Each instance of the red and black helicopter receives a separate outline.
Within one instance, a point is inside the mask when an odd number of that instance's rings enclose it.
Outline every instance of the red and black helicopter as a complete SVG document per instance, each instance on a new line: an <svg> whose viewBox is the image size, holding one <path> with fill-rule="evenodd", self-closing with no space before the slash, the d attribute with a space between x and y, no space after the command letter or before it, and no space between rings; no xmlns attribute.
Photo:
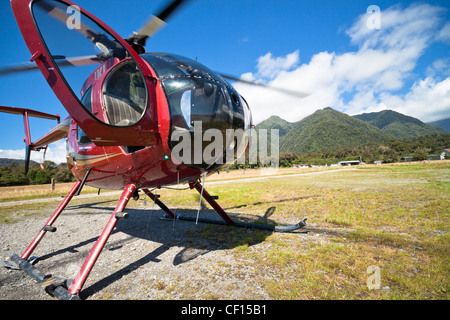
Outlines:
<svg viewBox="0 0 450 320"><path fill-rule="evenodd" d="M226 167L240 157L249 147L252 138L249 134L240 139L227 137L229 130L248 132L252 127L251 112L245 100L225 79L240 81L236 78L217 74L196 61L178 55L159 53L145 53L146 40L157 31L167 18L186 1L174 0L139 31L124 39L96 17L68 0L11 0L12 9L23 37L31 53L30 64L0 70L0 75L38 68L69 114L62 122L59 116L24 108L0 106L0 111L24 116L27 171L31 151L45 149L49 143L67 138L67 162L77 181L57 209L21 256L13 254L8 261L2 261L3 266L24 269L51 294L62 299L79 299L79 293L118 220L129 217L124 210L130 198L138 199L140 190L148 196L172 219L222 224L233 226L287 232L304 227L306 218L295 225L279 226L235 222L203 187L201 178ZM71 283L58 277L47 278L28 261L32 253L47 232L57 230L52 225L73 197L79 194L84 185L105 189L123 190L118 203L106 226ZM191 189L196 189L221 217L220 221L176 215L150 190L180 183L188 183ZM174 138L174 132L181 133L182 139L194 139L211 128L223 136L220 148L211 159L195 159L185 151L174 155L178 140ZM28 117L36 117L58 120L58 125L37 141L31 142ZM205 150L205 143L200 141L200 151ZM230 149L233 157L224 159ZM278 89L291 94L288 90Z"/></svg>

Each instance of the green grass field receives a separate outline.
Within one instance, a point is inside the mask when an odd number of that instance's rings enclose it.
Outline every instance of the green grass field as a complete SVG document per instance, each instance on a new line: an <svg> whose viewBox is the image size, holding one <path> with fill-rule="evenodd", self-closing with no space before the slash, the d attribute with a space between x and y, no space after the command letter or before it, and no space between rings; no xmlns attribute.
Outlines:
<svg viewBox="0 0 450 320"><path fill-rule="evenodd" d="M257 266L257 272L251 275L251 280L262 286L272 299L448 299L450 287L450 239L449 235L450 191L450 161L438 161L396 165L364 166L354 170L337 170L317 175L291 176L255 182L238 182L208 186L209 193L219 196L219 202L234 218L267 223L277 222L283 224L295 223L306 217L308 233L274 233L221 226L208 226L197 231L196 236L229 248L230 252L243 264ZM163 189L158 191L162 199L168 206L196 210L199 200L198 193L192 190L179 191ZM138 202L130 201L130 206L139 208L144 206L142 197ZM273 215L262 219L270 207ZM176 290L184 290L188 293L190 289L181 287Z"/></svg>
<svg viewBox="0 0 450 320"><path fill-rule="evenodd" d="M450 161L397 165L367 166L355 171L337 171L319 175L309 175L276 179L255 183L234 183L208 188L211 194L219 195L221 203L230 211L253 220L262 218L268 208L276 209L269 219L281 223L292 223L308 217L308 234L273 233L268 236L266 231L245 232L212 226L204 229L202 236L230 244L234 253L243 262L259 266L261 272L254 276L254 280L260 282L273 299L449 299L450 279L450 220ZM194 209L198 202L198 194L191 192L161 191L162 197L169 205L186 207L189 202ZM265 239L263 249L253 247L261 238Z"/></svg>

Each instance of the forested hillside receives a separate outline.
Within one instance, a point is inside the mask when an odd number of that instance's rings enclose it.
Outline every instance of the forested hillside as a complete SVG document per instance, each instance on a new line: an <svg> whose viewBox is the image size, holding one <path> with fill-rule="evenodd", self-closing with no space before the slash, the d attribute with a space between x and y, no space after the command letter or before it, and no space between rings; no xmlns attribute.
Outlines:
<svg viewBox="0 0 450 320"><path fill-rule="evenodd" d="M68 182L73 181L74 178L66 163L58 165L51 161L44 161L44 170L41 170L39 164L33 161L30 165L30 168L26 176L23 161L19 160L7 161L8 159L0 159L2 163L10 163L6 166L0 166L0 186L24 185L31 184L43 184L50 183L52 178L57 182Z"/></svg>

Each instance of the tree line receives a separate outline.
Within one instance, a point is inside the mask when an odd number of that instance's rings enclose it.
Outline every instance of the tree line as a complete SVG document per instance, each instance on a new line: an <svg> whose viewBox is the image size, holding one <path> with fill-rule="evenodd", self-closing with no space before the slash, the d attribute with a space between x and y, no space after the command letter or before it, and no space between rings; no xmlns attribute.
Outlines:
<svg viewBox="0 0 450 320"><path fill-rule="evenodd" d="M365 163L373 163L380 160L384 163L389 163L400 162L403 157L413 157L414 161L426 160L428 155L435 154L441 154L443 150L450 147L450 133L441 135L433 135L395 140L381 144L367 144L359 146L341 148L320 152L311 152L299 155L291 152L281 152L279 156L279 167L291 167L295 164L322 165L328 165L335 164L341 161L354 160L361 160ZM257 168L263 166L259 161L258 164L251 165L247 164L233 164L230 169L253 168Z"/></svg>
<svg viewBox="0 0 450 320"><path fill-rule="evenodd" d="M49 184L53 178L58 183L76 181L66 163L58 164L51 161L44 161L44 170L41 170L39 164L31 164L27 175L25 172L24 164L19 164L16 162L12 162L6 166L0 167L0 186L8 186L42 184Z"/></svg>
<svg viewBox="0 0 450 320"><path fill-rule="evenodd" d="M361 160L366 163L372 163L378 160L388 163L399 162L402 157L411 156L417 161L426 160L428 155L433 154L439 154L445 149L450 147L450 133L442 135L434 135L398 140L392 140L391 142L382 144L367 144L362 146L341 148L320 152L312 152L300 155L290 152L282 152L279 156L279 167L291 167L295 164L322 165L329 165L348 160ZM41 170L39 164L31 164L28 173L25 175L24 165L16 162L12 162L5 166L0 167L0 186L7 186L37 184L49 184L53 178L56 183L69 182L76 181L68 167L67 163L57 164L51 161L44 161L44 170ZM235 163L230 166L230 169L255 168L265 166L259 162L256 164L239 164Z"/></svg>

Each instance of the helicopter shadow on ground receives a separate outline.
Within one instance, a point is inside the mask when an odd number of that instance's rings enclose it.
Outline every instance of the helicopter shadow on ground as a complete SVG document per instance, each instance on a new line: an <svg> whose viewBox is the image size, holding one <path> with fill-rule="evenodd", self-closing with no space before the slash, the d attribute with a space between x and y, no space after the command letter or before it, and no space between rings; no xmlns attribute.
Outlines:
<svg viewBox="0 0 450 320"><path fill-rule="evenodd" d="M164 212L153 206L149 205L141 209L128 209L124 210L129 214L129 218L125 220L119 220L113 233L122 233L128 236L118 241L108 241L104 249L109 251L122 250L130 243L142 239L161 244L144 256L134 261L83 289L80 294L81 299L85 299L104 289L119 279L149 263L157 263L161 262L160 256L175 247L177 252L173 257L172 265L177 266L193 260L212 251L232 249L242 245L251 246L263 242L273 231L200 223L169 219L162 219ZM108 201L103 201L85 205L68 207L66 214L73 215L87 215L92 210L94 214L109 215L115 210L113 206L104 206ZM269 218L275 211L277 207L271 206L262 217L250 218L240 218L240 214L228 207L227 211L234 221L238 219L242 221L272 224L275 223ZM79 249L86 245L92 246L99 236L96 236L38 258L44 260L66 252L80 254ZM208 208L202 203L200 217L209 219L222 220L215 211ZM184 216L196 217L198 210L179 208L173 211Z"/></svg>

